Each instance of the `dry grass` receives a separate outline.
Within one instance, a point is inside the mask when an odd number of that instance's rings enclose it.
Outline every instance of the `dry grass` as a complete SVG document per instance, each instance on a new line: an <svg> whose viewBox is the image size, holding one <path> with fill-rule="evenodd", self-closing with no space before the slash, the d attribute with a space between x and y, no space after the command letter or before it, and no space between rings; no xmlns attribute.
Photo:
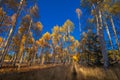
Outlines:
<svg viewBox="0 0 120 80"><path fill-rule="evenodd" d="M47 68L49 67L41 69L37 69L28 71L22 72L8 73L0 75L0 80L66 80L66 76L68 80L69 77L68 72L71 72L67 70L70 70L68 68L70 67L59 65L56 66L52 67Z"/></svg>
<svg viewBox="0 0 120 80"><path fill-rule="evenodd" d="M76 74L73 70L74 65L57 65L59 66L55 66L50 68L46 68L40 69L40 66L31 67L30 69L24 70L22 72L22 68L20 72L7 73L7 74L0 75L0 80L120 80L120 65L113 66L111 67L107 70L106 70L101 67L87 67L83 66L75 65L75 68Z"/></svg>
<svg viewBox="0 0 120 80"><path fill-rule="evenodd" d="M120 66L115 66L110 68L106 70L101 67L102 68L98 67L93 67L95 68L87 67L79 67L79 65L77 69L76 67L78 74L79 74L78 77L78 80L120 80L120 67L119 69ZM80 74L81 75L83 76L81 76L79 77Z"/></svg>

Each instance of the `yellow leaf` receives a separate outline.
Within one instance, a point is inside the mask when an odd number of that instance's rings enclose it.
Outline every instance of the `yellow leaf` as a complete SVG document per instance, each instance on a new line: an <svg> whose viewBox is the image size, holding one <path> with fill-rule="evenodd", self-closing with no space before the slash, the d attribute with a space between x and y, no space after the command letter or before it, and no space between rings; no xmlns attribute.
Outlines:
<svg viewBox="0 0 120 80"><path fill-rule="evenodd" d="M39 40L39 44L42 48L43 47L45 42L43 38L40 38Z"/></svg>
<svg viewBox="0 0 120 80"><path fill-rule="evenodd" d="M40 44L38 40L37 39L36 43L38 46Z"/></svg>
<svg viewBox="0 0 120 80"><path fill-rule="evenodd" d="M29 20L27 21L31 20L31 18L29 14L27 14L24 18Z"/></svg>
<svg viewBox="0 0 120 80"><path fill-rule="evenodd" d="M4 40L2 39L4 38L0 37L0 43Z"/></svg>
<svg viewBox="0 0 120 80"><path fill-rule="evenodd" d="M41 31L42 31L42 24L39 22L37 22L36 25L37 29Z"/></svg>
<svg viewBox="0 0 120 80"><path fill-rule="evenodd" d="M24 34L25 28L21 27L20 28L19 26L18 33L22 34L23 32Z"/></svg>
<svg viewBox="0 0 120 80"><path fill-rule="evenodd" d="M78 40L75 41L75 46L79 46L79 44L80 44Z"/></svg>
<svg viewBox="0 0 120 80"><path fill-rule="evenodd" d="M66 32L67 31L71 32L73 30L74 26L74 24L69 20L68 20L64 23L63 28L65 31Z"/></svg>
<svg viewBox="0 0 120 80"><path fill-rule="evenodd" d="M0 16L2 16L4 12L3 11L1 7L0 9Z"/></svg>
<svg viewBox="0 0 120 80"><path fill-rule="evenodd" d="M64 28L62 27L60 27L60 32L64 32Z"/></svg>
<svg viewBox="0 0 120 80"><path fill-rule="evenodd" d="M74 41L74 37L72 36L70 36L70 41L73 42Z"/></svg>
<svg viewBox="0 0 120 80"><path fill-rule="evenodd" d="M56 33L52 33L51 35L54 39L55 37L56 39L57 35Z"/></svg>
<svg viewBox="0 0 120 80"><path fill-rule="evenodd" d="M43 38L46 40L50 40L51 35L49 34L51 33L47 32L43 35Z"/></svg>
<svg viewBox="0 0 120 80"><path fill-rule="evenodd" d="M34 43L34 38L30 38L29 41L30 44Z"/></svg>
<svg viewBox="0 0 120 80"><path fill-rule="evenodd" d="M78 61L78 58L75 54L73 57L73 60Z"/></svg>
<svg viewBox="0 0 120 80"><path fill-rule="evenodd" d="M22 41L21 41L24 45L26 38L26 36L24 34L22 37Z"/></svg>
<svg viewBox="0 0 120 80"><path fill-rule="evenodd" d="M63 35L63 40L66 41L68 41L68 37L64 36Z"/></svg>
<svg viewBox="0 0 120 80"><path fill-rule="evenodd" d="M59 27L58 26L54 26L53 31L53 32L58 33L59 31Z"/></svg>

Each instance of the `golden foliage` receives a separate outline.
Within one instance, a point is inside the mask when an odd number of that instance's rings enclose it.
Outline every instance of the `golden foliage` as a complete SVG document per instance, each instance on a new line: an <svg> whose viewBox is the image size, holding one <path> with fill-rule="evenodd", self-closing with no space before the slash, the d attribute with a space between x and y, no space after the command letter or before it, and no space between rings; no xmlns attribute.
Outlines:
<svg viewBox="0 0 120 80"><path fill-rule="evenodd" d="M64 32L64 28L62 27L60 27L60 32Z"/></svg>
<svg viewBox="0 0 120 80"><path fill-rule="evenodd" d="M50 40L51 35L49 35L51 34L47 32L41 37L43 38L40 38L37 42L36 40L36 44L41 46L42 47L46 46L47 44L48 46L48 42L45 40Z"/></svg>
<svg viewBox="0 0 120 80"><path fill-rule="evenodd" d="M57 44L58 41L56 39L52 38L52 42L54 45L58 45Z"/></svg>
<svg viewBox="0 0 120 80"><path fill-rule="evenodd" d="M26 39L26 36L24 35L23 34L21 42L24 44Z"/></svg>
<svg viewBox="0 0 120 80"><path fill-rule="evenodd" d="M73 42L74 41L74 37L72 36L70 36L70 41Z"/></svg>
<svg viewBox="0 0 120 80"><path fill-rule="evenodd" d="M74 26L74 24L69 20L68 20L64 23L63 28L65 32L67 31L71 32L73 30Z"/></svg>
<svg viewBox="0 0 120 80"><path fill-rule="evenodd" d="M10 60L11 58L12 57L8 54L5 55L5 60Z"/></svg>
<svg viewBox="0 0 120 80"><path fill-rule="evenodd" d="M39 22L37 22L36 25L36 29L40 31L42 31L42 24Z"/></svg>
<svg viewBox="0 0 120 80"><path fill-rule="evenodd" d="M26 27L27 29L30 24L31 18L29 14L28 14L26 15L22 18L22 23L21 21L22 26Z"/></svg>
<svg viewBox="0 0 120 80"><path fill-rule="evenodd" d="M25 28L21 27L19 27L18 32L19 34L23 34L25 30Z"/></svg>
<svg viewBox="0 0 120 80"><path fill-rule="evenodd" d="M72 57L74 61L78 61L79 60L77 56L75 55Z"/></svg>
<svg viewBox="0 0 120 80"><path fill-rule="evenodd" d="M75 45L71 45L70 48L70 49L73 53L75 50Z"/></svg>
<svg viewBox="0 0 120 80"><path fill-rule="evenodd" d="M26 36L24 35L23 34L22 39L20 45L19 44L20 47L18 55L22 56L22 53L24 49L24 45L26 40Z"/></svg>
<svg viewBox="0 0 120 80"><path fill-rule="evenodd" d="M38 17L38 6L37 5L33 5L35 6L31 7L30 12L31 15L37 17Z"/></svg>
<svg viewBox="0 0 120 80"><path fill-rule="evenodd" d="M44 47L44 44L45 42L43 38L40 38L38 43L40 43L38 44L42 47Z"/></svg>
<svg viewBox="0 0 120 80"><path fill-rule="evenodd" d="M0 37L0 43L4 40L2 39L4 38Z"/></svg>
<svg viewBox="0 0 120 80"><path fill-rule="evenodd" d="M18 37L19 36L15 36L12 38L13 44L13 45L17 46L21 46L19 45L20 41Z"/></svg>
<svg viewBox="0 0 120 80"><path fill-rule="evenodd" d="M58 33L59 31L59 26L54 26L53 31L54 33Z"/></svg>
<svg viewBox="0 0 120 80"><path fill-rule="evenodd" d="M4 13L1 7L0 8L0 15L1 17Z"/></svg>
<svg viewBox="0 0 120 80"><path fill-rule="evenodd" d="M28 14L23 18L25 19L29 20L27 21L31 20L31 18L29 14Z"/></svg>
<svg viewBox="0 0 120 80"><path fill-rule="evenodd" d="M51 35L49 34L51 33L47 32L43 35L43 38L46 40L50 40Z"/></svg>
<svg viewBox="0 0 120 80"><path fill-rule="evenodd" d="M109 12L113 14L117 14L120 13L120 2L118 2L114 3L109 9Z"/></svg>
<svg viewBox="0 0 120 80"><path fill-rule="evenodd" d="M5 4L10 8L16 9L19 5L18 1L14 0L4 0L4 4Z"/></svg>
<svg viewBox="0 0 120 80"><path fill-rule="evenodd" d="M62 36L61 34L52 33L51 36L54 40L55 39L59 40Z"/></svg>
<svg viewBox="0 0 120 80"><path fill-rule="evenodd" d="M53 38L57 37L57 34L56 33L52 33L51 35Z"/></svg>
<svg viewBox="0 0 120 80"><path fill-rule="evenodd" d="M62 36L61 34L52 33L51 37L52 35L52 43L55 45L57 45L58 42Z"/></svg>
<svg viewBox="0 0 120 80"><path fill-rule="evenodd" d="M102 9L108 10L110 6L108 5L110 4L106 4L106 3L102 5L103 8Z"/></svg>
<svg viewBox="0 0 120 80"><path fill-rule="evenodd" d="M35 40L34 39L33 37L29 39L29 43L32 44L33 44Z"/></svg>
<svg viewBox="0 0 120 80"><path fill-rule="evenodd" d="M77 39L74 44L76 44L74 45L78 47L80 43L79 42Z"/></svg>
<svg viewBox="0 0 120 80"><path fill-rule="evenodd" d="M63 36L63 40L66 41L68 41L68 37L67 36Z"/></svg>
<svg viewBox="0 0 120 80"><path fill-rule="evenodd" d="M36 43L38 46L40 44L38 40L37 39Z"/></svg>

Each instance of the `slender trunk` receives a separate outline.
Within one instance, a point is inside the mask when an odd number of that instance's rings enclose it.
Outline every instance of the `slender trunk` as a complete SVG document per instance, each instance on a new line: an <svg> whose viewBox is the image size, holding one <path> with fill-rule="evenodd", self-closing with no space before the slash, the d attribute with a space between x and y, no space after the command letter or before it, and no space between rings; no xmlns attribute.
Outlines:
<svg viewBox="0 0 120 80"><path fill-rule="evenodd" d="M102 21L102 15L100 9L98 13L99 17L99 24L100 22L99 29L99 36L101 47L103 57L104 63L104 67L107 68L109 66L108 61L108 55L106 51L106 46L104 38L103 28Z"/></svg>
<svg viewBox="0 0 120 80"><path fill-rule="evenodd" d="M18 17L22 8L22 5L24 0L21 0L20 3L17 13L15 23L12 27L9 33L7 41L6 41L4 50L2 52L2 57L0 61L0 68L1 68L4 61L5 56L8 51L8 49L10 45L11 40L14 33L15 27L16 29L17 19Z"/></svg>
<svg viewBox="0 0 120 80"><path fill-rule="evenodd" d="M19 62L19 65L18 68L20 68L20 66L23 60L23 54L22 54L23 50L21 50L22 47L24 47L24 43L22 43L23 41L21 40L20 48L18 54L22 55L20 56L20 62ZM32 19L30 20L30 23L28 28L28 31L27 31L28 34L30 32L30 29L32 25ZM28 38L27 38L28 39ZM28 41L28 40L27 40Z"/></svg>
<svg viewBox="0 0 120 80"><path fill-rule="evenodd" d="M80 18L79 19L79 28L81 34L81 29Z"/></svg>
<svg viewBox="0 0 120 80"><path fill-rule="evenodd" d="M43 65L45 61L45 55L42 54L41 61L42 66Z"/></svg>
<svg viewBox="0 0 120 80"><path fill-rule="evenodd" d="M82 31L80 22L80 18L78 19L79 21L79 26L80 36L81 38Z"/></svg>
<svg viewBox="0 0 120 80"><path fill-rule="evenodd" d="M54 57L56 54L56 48L54 44L52 45L53 51L53 55L52 53L53 57L53 61L55 64L55 57Z"/></svg>
<svg viewBox="0 0 120 80"><path fill-rule="evenodd" d="M20 42L19 44L20 46L19 47L18 53L16 53L16 57L13 63L14 67L16 63L16 61L18 59L19 56L18 55L21 55L19 60L20 60L19 64L21 64L22 61L22 56L23 54L22 53L23 51L20 50L21 47L22 47L22 44L21 43L22 43L22 40ZM30 26L29 25L28 32L29 32L31 26L32 21L30 22ZM22 39L23 36L25 35L22 33L21 38L20 39ZM28 41L28 37L26 41ZM22 55L21 54L22 54Z"/></svg>
<svg viewBox="0 0 120 80"><path fill-rule="evenodd" d="M39 56L40 60L39 63L42 64L42 60L43 54L42 56L43 50L43 48L41 46L40 57Z"/></svg>
<svg viewBox="0 0 120 80"><path fill-rule="evenodd" d="M104 63L104 67L107 68L109 66L108 61L108 55L106 51L106 47L104 37L103 29L102 26L103 28L102 21L102 14L100 10L99 9L97 14L99 15L95 15L97 24L97 34L100 40L100 43L103 57ZM96 9L95 5L93 4L94 9ZM97 4L99 4L98 2Z"/></svg>
<svg viewBox="0 0 120 80"><path fill-rule="evenodd" d="M120 56L120 45L118 39L117 34L113 20L111 16L110 15L110 20L112 27L112 28L114 32L116 43L118 47L118 52Z"/></svg>
<svg viewBox="0 0 120 80"><path fill-rule="evenodd" d="M22 43L23 41L22 39L20 43L20 48L18 54L19 55L20 55L19 67L18 65L19 69L20 67L21 62L22 64L23 58L23 53L22 55L24 48L24 44L26 43ZM23 40L23 35L22 38Z"/></svg>
<svg viewBox="0 0 120 80"><path fill-rule="evenodd" d="M34 65L35 63L37 50L35 50L35 47L34 48L34 53L32 53L32 54L30 62L30 66L33 62ZM33 46L35 46L35 44L33 42ZM33 57L33 58L32 59L32 57Z"/></svg>
<svg viewBox="0 0 120 80"><path fill-rule="evenodd" d="M38 49L36 50L35 48L35 53L33 55L34 57L32 61L35 65L36 62L36 56ZM34 43L34 45L35 45L35 44Z"/></svg>
<svg viewBox="0 0 120 80"><path fill-rule="evenodd" d="M109 29L107 23L105 21L105 26L108 36L110 43L112 50L114 49L113 46L111 37ZM113 52L114 58L114 60L116 60L116 56Z"/></svg>
<svg viewBox="0 0 120 80"><path fill-rule="evenodd" d="M97 35L99 35L99 23L98 18L99 20L97 13L95 15L96 23ZM93 3L93 8L96 9L95 3L94 5Z"/></svg>
<svg viewBox="0 0 120 80"><path fill-rule="evenodd" d="M99 35L99 26L98 17L99 16L95 15L96 19L96 23L97 35Z"/></svg>
<svg viewBox="0 0 120 80"><path fill-rule="evenodd" d="M30 51L28 46L28 42L29 36L27 36L27 39L25 43L25 48L29 50L26 52L27 62L28 63L29 63L30 57L29 58L30 54Z"/></svg>
<svg viewBox="0 0 120 80"><path fill-rule="evenodd" d="M105 21L105 26L108 36L110 43L110 44L112 48L113 51L113 46L111 37L109 29L107 23Z"/></svg>
<svg viewBox="0 0 120 80"><path fill-rule="evenodd" d="M36 56L37 52L35 52L33 56L32 62L34 63L32 64L36 64Z"/></svg>
<svg viewBox="0 0 120 80"><path fill-rule="evenodd" d="M13 61L13 66L15 66L17 58L17 53L13 54L15 55Z"/></svg>
<svg viewBox="0 0 120 80"><path fill-rule="evenodd" d="M16 56L13 62L13 66L15 66L16 62L16 61L19 57L19 52L21 51L19 51L21 47L22 43L21 45L22 41L23 40L20 41L19 45L20 45L18 50L16 52ZM23 33L20 38L21 39L23 38L23 34L24 35Z"/></svg>

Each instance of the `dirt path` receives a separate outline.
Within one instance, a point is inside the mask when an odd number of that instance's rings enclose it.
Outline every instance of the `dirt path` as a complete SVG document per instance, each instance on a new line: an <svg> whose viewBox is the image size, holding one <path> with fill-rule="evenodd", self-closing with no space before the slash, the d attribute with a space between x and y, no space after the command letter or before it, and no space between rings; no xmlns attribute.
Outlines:
<svg viewBox="0 0 120 80"><path fill-rule="evenodd" d="M95 67L96 68L88 67L84 67L83 65L83 67L77 64L70 64L72 65L68 64L69 65L65 64L61 64L61 65L54 66L40 69L39 68L20 72L16 72L3 74L0 74L0 80L120 80L119 73L120 75L120 71L119 67L113 68L107 69L109 70L104 70L103 68Z"/></svg>
<svg viewBox="0 0 120 80"><path fill-rule="evenodd" d="M10 73L0 75L0 80L76 80L75 77L77 76L71 76L76 74L72 73L73 68L72 65L59 65L54 67L42 69L38 70L40 69L36 70L38 69L31 71L33 70L25 72Z"/></svg>

